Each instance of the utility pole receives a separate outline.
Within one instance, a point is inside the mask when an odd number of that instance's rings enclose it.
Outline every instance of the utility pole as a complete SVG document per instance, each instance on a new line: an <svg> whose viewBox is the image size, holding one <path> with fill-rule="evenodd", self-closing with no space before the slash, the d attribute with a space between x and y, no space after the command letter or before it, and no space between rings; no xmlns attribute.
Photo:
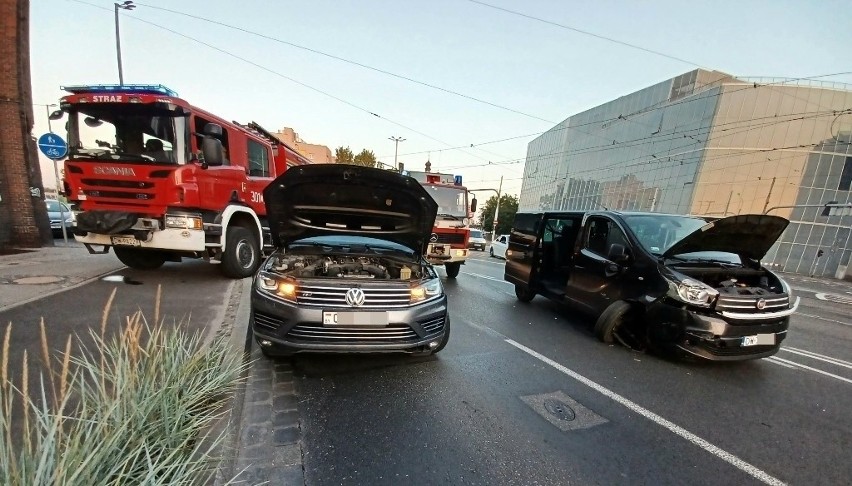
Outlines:
<svg viewBox="0 0 852 486"><path fill-rule="evenodd" d="M124 85L121 53L119 21L119 9L128 10L133 10L136 6L134 5L132 0L127 0L122 3L114 3L115 9L115 25L116 45L119 80L120 85Z"/></svg>
<svg viewBox="0 0 852 486"><path fill-rule="evenodd" d="M763 209L764 213L766 212L769 206L771 195L773 191L776 180L776 177L773 177L772 180L766 199L765 204Z"/></svg>
<svg viewBox="0 0 852 486"><path fill-rule="evenodd" d="M503 176L501 175L500 183L499 184L497 194L497 199L495 211L492 228L492 242L496 236L496 229L498 221L501 193L502 188Z"/></svg>
<svg viewBox="0 0 852 486"><path fill-rule="evenodd" d="M398 143L406 140L405 138L392 136L388 138L396 143L395 144L394 168L399 171L398 161L397 163L398 149Z"/></svg>

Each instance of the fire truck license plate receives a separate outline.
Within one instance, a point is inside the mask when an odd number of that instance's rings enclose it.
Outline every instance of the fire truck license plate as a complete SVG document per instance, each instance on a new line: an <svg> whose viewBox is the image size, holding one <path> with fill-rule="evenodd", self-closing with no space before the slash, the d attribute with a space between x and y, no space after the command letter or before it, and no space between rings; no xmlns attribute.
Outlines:
<svg viewBox="0 0 852 486"><path fill-rule="evenodd" d="M128 246L140 246L141 242L134 237L130 236L112 236L111 241L113 245Z"/></svg>

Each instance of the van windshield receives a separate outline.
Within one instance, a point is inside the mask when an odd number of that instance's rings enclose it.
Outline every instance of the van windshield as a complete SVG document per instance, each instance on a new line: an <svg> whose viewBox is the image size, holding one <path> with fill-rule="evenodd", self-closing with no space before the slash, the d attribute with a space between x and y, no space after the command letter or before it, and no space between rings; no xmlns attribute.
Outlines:
<svg viewBox="0 0 852 486"><path fill-rule="evenodd" d="M470 232L470 237L475 238L482 238L482 234L479 230L471 229Z"/></svg>
<svg viewBox="0 0 852 486"><path fill-rule="evenodd" d="M689 216L645 214L646 215L625 215L623 218L645 249L656 255L661 255L676 243L705 225L707 221L703 219Z"/></svg>

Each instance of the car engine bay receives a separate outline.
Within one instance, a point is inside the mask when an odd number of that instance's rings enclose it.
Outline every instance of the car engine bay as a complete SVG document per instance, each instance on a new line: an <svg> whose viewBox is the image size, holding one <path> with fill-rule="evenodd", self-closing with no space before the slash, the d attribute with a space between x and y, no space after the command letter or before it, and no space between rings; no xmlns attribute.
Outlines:
<svg viewBox="0 0 852 486"><path fill-rule="evenodd" d="M305 255L278 255L272 262L270 269L283 275L296 277L376 279L395 280L420 280L427 269L411 262L401 262L395 259L360 256L340 255L313 256Z"/></svg>
<svg viewBox="0 0 852 486"><path fill-rule="evenodd" d="M785 293L778 278L763 269L743 268L727 268L675 267L679 272L699 280L715 289L723 296L753 296L757 297L764 296L770 296Z"/></svg>

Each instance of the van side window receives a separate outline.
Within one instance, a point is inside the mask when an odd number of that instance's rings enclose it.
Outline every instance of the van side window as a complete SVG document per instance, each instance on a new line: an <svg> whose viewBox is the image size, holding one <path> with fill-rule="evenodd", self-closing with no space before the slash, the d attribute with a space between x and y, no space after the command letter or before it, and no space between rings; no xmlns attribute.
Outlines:
<svg viewBox="0 0 852 486"><path fill-rule="evenodd" d="M627 247L627 238L619 227L613 222L609 220L601 218L594 218L589 221L584 247L589 250L601 256L606 256L612 244L619 244Z"/></svg>
<svg viewBox="0 0 852 486"><path fill-rule="evenodd" d="M262 177L270 177L269 162L269 157L267 148L263 145L251 139L248 139L248 149L249 171L249 176Z"/></svg>

